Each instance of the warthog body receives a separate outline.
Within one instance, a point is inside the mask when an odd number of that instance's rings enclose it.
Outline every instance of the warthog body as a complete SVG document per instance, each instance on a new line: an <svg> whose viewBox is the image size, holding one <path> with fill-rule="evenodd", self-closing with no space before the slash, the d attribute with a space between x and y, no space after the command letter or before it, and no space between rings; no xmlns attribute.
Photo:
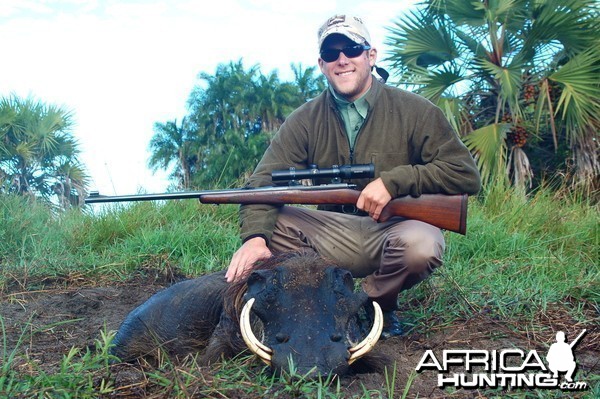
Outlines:
<svg viewBox="0 0 600 399"><path fill-rule="evenodd" d="M223 271L178 283L156 294L130 313L121 326L115 338L113 353L124 360L155 355L158 348L171 355L180 356L200 352L200 363L209 363L234 356L248 349L248 346L276 371L287 369L291 360L299 372L319 374L345 374L350 367L376 364L364 357L355 363L352 355L371 327L372 305L364 292L355 292L351 273L334 266L315 255L294 253L276 257L257 265L255 270L243 281L233 284L226 283ZM252 330L243 337L240 331L240 313L244 321L244 311L252 321ZM246 339L248 335L261 337L258 353ZM372 332L369 336L375 336L380 334Z"/></svg>

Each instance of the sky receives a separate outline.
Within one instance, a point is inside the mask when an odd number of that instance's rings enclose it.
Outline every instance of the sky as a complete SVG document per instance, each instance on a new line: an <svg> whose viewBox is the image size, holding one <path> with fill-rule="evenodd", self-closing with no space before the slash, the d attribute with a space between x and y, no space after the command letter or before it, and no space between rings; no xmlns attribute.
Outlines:
<svg viewBox="0 0 600 399"><path fill-rule="evenodd" d="M389 50L384 44L388 28L418 0L303 0L0 0L0 98L13 94L60 106L72 112L74 123L72 132L82 152L80 158L90 177L90 190L97 190L106 195L121 195L142 192L164 192L168 188L167 171L152 172L146 165L150 156L148 149L155 122L179 121L187 114L186 103L193 88L200 83L197 76L202 72L213 75L219 64L242 59L245 69L257 64L264 75L276 69L282 81L293 81L291 63L316 66L318 57L317 30L326 19L335 14L357 15L363 18L381 60Z"/></svg>

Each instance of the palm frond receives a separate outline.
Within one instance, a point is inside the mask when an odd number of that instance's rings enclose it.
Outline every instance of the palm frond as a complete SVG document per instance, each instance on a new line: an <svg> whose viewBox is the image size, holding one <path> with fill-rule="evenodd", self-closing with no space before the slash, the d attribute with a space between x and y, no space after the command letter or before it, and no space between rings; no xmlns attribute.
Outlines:
<svg viewBox="0 0 600 399"><path fill-rule="evenodd" d="M476 1L458 1L436 0L428 1L428 11L433 14L440 16L446 15L458 25L469 25L476 26L485 24L485 18L486 14L485 9L482 4Z"/></svg>
<svg viewBox="0 0 600 399"><path fill-rule="evenodd" d="M506 175L503 173L507 160L506 134L510 127L508 124L492 124L473 131L463 139L468 149L473 153L478 165L481 175L481 180L488 185L493 178L501 178Z"/></svg>
<svg viewBox="0 0 600 399"><path fill-rule="evenodd" d="M600 122L600 52L596 49L591 49L577 55L555 72L548 77L549 80L559 83L562 88L562 93L558 101L556 111L566 123L570 134L581 134L588 124L599 128Z"/></svg>
<svg viewBox="0 0 600 399"><path fill-rule="evenodd" d="M463 103L459 97L440 97L436 103L437 106L441 109L453 128L459 135L463 136L471 130L471 126L468 122L468 115Z"/></svg>
<svg viewBox="0 0 600 399"><path fill-rule="evenodd" d="M491 75L492 75L498 84L499 90L499 103L507 102L512 112L513 116L519 116L521 113L518 99L522 83L522 65L518 64L505 67L500 66L493 63L488 60L479 60L479 66Z"/></svg>
<svg viewBox="0 0 600 399"><path fill-rule="evenodd" d="M419 93L436 104L442 95L447 94L447 91L455 85L464 80L465 76L456 68L448 67L443 67L440 71L435 70L431 71L426 75L422 75L411 83L417 84L423 86L419 89Z"/></svg>
<svg viewBox="0 0 600 399"><path fill-rule="evenodd" d="M534 7L533 13L534 19L524 38L526 48L534 48L542 44L556 41L560 43L567 54L576 54L591 47L597 39L597 35L582 35L582 32L589 31L589 32L598 31L598 2L593 0L546 0L533 3Z"/></svg>
<svg viewBox="0 0 600 399"><path fill-rule="evenodd" d="M472 34L460 30L456 30L455 34L462 43L474 56L474 58L478 58L481 59L486 58L486 49L483 43L475 38Z"/></svg>
<svg viewBox="0 0 600 399"><path fill-rule="evenodd" d="M411 12L404 20L396 21L393 27L388 28L390 35L387 42L397 49L388 59L398 68L407 68L435 66L441 65L459 56L458 50L451 36L444 25L438 23L423 11L419 10Z"/></svg>

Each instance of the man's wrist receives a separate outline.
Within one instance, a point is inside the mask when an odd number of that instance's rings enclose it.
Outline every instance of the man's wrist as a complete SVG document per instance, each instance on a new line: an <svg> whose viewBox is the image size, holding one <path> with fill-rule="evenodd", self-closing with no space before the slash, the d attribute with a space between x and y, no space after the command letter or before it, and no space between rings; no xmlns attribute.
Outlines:
<svg viewBox="0 0 600 399"><path fill-rule="evenodd" d="M246 237L242 240L242 244L244 244L247 242L256 238L262 238L265 244L266 247L268 243L268 241L265 235L263 234L254 234Z"/></svg>

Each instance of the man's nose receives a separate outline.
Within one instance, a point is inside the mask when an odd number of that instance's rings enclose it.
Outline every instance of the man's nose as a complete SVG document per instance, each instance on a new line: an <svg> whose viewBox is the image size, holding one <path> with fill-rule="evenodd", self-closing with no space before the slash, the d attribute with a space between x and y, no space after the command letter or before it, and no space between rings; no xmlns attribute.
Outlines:
<svg viewBox="0 0 600 399"><path fill-rule="evenodd" d="M345 65L349 63L349 58L342 52L341 51L336 62L340 64Z"/></svg>

